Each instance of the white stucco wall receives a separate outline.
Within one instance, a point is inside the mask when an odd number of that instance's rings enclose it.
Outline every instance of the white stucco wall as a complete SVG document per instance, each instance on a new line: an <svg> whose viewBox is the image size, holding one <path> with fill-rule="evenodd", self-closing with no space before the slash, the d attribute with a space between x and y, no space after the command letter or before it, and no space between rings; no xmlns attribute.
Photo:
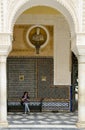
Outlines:
<svg viewBox="0 0 85 130"><path fill-rule="evenodd" d="M70 56L71 52L70 45L70 34L69 27L66 20L65 19L62 15L32 15L24 14L18 18L16 22L16 24L36 24L53 25L54 27L54 44L53 42L54 46L54 71L55 69L54 74L54 84L57 85L69 85L71 84L71 80L70 63L71 58Z"/></svg>

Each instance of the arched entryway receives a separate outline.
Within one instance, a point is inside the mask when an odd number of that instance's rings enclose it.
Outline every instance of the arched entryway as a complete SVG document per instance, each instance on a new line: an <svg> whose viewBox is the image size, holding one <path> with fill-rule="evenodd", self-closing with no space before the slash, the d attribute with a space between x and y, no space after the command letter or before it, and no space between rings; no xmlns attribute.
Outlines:
<svg viewBox="0 0 85 130"><path fill-rule="evenodd" d="M15 22L20 14L25 10L28 8L30 8L32 6L36 6L40 5L52 7L52 8L57 9L64 15L65 15L68 22L70 26L70 29L69 30L71 31L71 35L72 37L75 33L76 28L77 30L77 26L75 26L79 24L74 24L78 22L77 21L76 16L75 18L73 11L72 13L72 9L71 11L70 8L63 6L63 2L59 3L60 2L55 2L55 0L52 4L51 1L46 3L45 2L47 1L43 1L42 3L39 1L35 2L37 1L31 1L31 2L30 4L28 0L26 3L22 1L21 4L20 2L18 6L18 3L16 7L14 7L14 12L13 12L11 16L10 14L9 24L10 22L9 26L10 30L12 30ZM56 66L58 64L56 64L57 62L56 57L57 53L55 52L59 52L55 50L57 50L56 45L57 44L54 44L54 55L53 53L54 57L54 70L56 70ZM54 85L57 85L57 81L58 79L56 80L57 75L57 71L54 71ZM54 30L54 43L56 43L57 42L55 30L57 29L55 27ZM49 23L52 24L52 21ZM73 48L72 48L73 50L75 49ZM54 26L56 27L55 24ZM75 53L76 55L76 50ZM70 75L69 78L70 80ZM45 20L44 22L46 22ZM59 81L58 82L59 84ZM67 84L68 86L68 83Z"/></svg>
<svg viewBox="0 0 85 130"><path fill-rule="evenodd" d="M16 104L16 99L19 103L20 98L25 90L29 91L30 95L30 102L39 103L43 98L42 111L71 111L72 107L71 102L71 95L70 91L71 87L71 58L70 37L70 32L68 24L63 15L58 11L52 8L44 6L37 6L32 8L25 11L17 20L14 27L13 36L14 40L13 41L13 48L8 57L8 67L7 65L8 71L8 100L8 104L12 103ZM39 27L40 31L40 34L46 38L45 44L41 45L39 48L39 53L37 53L37 49L35 45L33 46L30 40L33 34L33 37L32 42L33 41L35 37L36 31ZM36 44L40 44L42 43L38 43L37 38L35 40ZM40 10L44 10L43 12ZM39 34L36 35L39 36ZM55 55L53 54L56 53Z"/></svg>

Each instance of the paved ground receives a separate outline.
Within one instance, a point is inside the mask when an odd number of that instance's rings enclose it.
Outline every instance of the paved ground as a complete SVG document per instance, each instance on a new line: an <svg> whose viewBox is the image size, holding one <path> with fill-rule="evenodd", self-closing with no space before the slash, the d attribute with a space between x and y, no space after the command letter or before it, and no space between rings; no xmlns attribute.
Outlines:
<svg viewBox="0 0 85 130"><path fill-rule="evenodd" d="M26 114L20 113L8 113L8 120L9 126L12 126L19 125L17 126L21 125L19 126L25 125L23 126L29 125L33 125L31 126L36 125L44 125L42 126L50 125L55 126L53 125L63 126L61 125L66 126L74 127L77 125L75 125L77 121L77 112L73 113L62 113L64 112L60 113L47 112L35 113L37 112L32 113L31 111L31 113L24 115Z"/></svg>
<svg viewBox="0 0 85 130"><path fill-rule="evenodd" d="M36 112L32 113L32 111L30 114L26 114L26 115L20 112L15 113L11 112L9 112L8 115L8 121L9 125L8 128L0 128L0 130L85 130L85 129L79 129L76 127L77 117L77 112L73 113L59 112L60 113L46 112L42 112L40 113Z"/></svg>

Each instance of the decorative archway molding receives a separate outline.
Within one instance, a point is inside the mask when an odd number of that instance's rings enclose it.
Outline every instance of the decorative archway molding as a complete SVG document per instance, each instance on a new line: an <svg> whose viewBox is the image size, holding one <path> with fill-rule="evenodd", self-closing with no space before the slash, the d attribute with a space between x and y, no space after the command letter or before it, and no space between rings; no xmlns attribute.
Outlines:
<svg viewBox="0 0 85 130"><path fill-rule="evenodd" d="M71 42L72 48L71 48L73 52L77 55L78 55L80 49L81 53L83 54L81 55L78 57L79 63L79 84L80 88L79 93L79 108L78 115L79 113L78 122L77 126L80 127L84 127L85 129L85 113L84 115L85 111L85 101L82 99L85 99L85 94L83 90L85 90L85 81L84 83L85 79L84 73L85 71L85 55L83 57L82 55L85 54L84 51L85 52L83 48L84 48L83 45L85 44L83 44L85 37L80 34L78 37L79 30L80 32L82 31L81 28L82 24L81 20L78 19L80 18L78 12L77 13L77 8L75 8L75 3L74 5L73 0L42 0L43 1L37 0L12 0L12 1L10 0L8 11L8 23L6 27L7 27L7 31L11 32L12 35L13 31L13 27L18 17L27 9L32 8L30 7L41 6L45 6L53 8L56 10L60 11L65 17L69 25L71 36ZM1 117L3 117L3 112L2 110ZM2 85L2 92L3 90L3 83ZM78 49L78 45L76 44L79 44L79 50ZM3 120L3 118L0 119ZM81 45L82 42L82 47ZM6 118L5 116L5 118L4 121ZM82 52L83 49L83 53ZM4 68L3 70L5 70ZM4 67L5 69L5 66ZM5 72L4 73L5 75Z"/></svg>
<svg viewBox="0 0 85 130"><path fill-rule="evenodd" d="M10 12L9 15L9 26L8 26L10 30L12 30L15 23L17 19L24 10L25 12L25 10L35 6L47 6L55 9L59 11L64 15L68 22L70 28L71 34L72 35L79 30L79 26L78 19L77 15L75 11L75 8L72 7L75 5L71 6L70 6L69 2L61 0L42 0L44 1L36 0L27 0L23 1L25 0L20 1L14 0L13 2L12 0L11 6L8 11Z"/></svg>
<svg viewBox="0 0 85 130"><path fill-rule="evenodd" d="M10 11L8 18L8 27L9 33L10 31L13 35L13 28L16 21L19 16L27 9L32 8L30 7L41 6L45 6L50 7L56 10L60 11L61 15L62 13L63 15L66 19L69 25L71 36L71 47L72 45L71 50L76 54L74 55L78 55L78 53L76 43L74 39L76 38L76 32L80 31L79 30L79 23L77 10L75 10L75 7L73 1L69 1L57 0L42 0L44 1L36 0L27 0L23 1L25 0L19 1L15 0L11 2L10 0L10 5L11 5L8 10L9 13Z"/></svg>

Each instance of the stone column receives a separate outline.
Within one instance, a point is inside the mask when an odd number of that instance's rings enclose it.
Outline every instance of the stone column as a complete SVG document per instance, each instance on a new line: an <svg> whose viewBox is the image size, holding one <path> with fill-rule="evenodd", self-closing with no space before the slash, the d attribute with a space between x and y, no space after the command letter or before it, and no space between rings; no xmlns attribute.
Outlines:
<svg viewBox="0 0 85 130"><path fill-rule="evenodd" d="M10 40L11 36L9 33L0 33L0 126L7 126L8 125L7 118L7 79L6 64L6 60L9 53L11 49L11 44L12 46L11 42L11 38Z"/></svg>
<svg viewBox="0 0 85 130"><path fill-rule="evenodd" d="M79 88L78 93L79 91L78 96L78 121L77 126L81 128L85 127L85 55L81 56L83 55L79 56L78 61L78 81L79 85L78 86Z"/></svg>
<svg viewBox="0 0 85 130"><path fill-rule="evenodd" d="M6 56L0 56L0 124L4 126L7 126L8 122L7 124L7 86L6 73Z"/></svg>

